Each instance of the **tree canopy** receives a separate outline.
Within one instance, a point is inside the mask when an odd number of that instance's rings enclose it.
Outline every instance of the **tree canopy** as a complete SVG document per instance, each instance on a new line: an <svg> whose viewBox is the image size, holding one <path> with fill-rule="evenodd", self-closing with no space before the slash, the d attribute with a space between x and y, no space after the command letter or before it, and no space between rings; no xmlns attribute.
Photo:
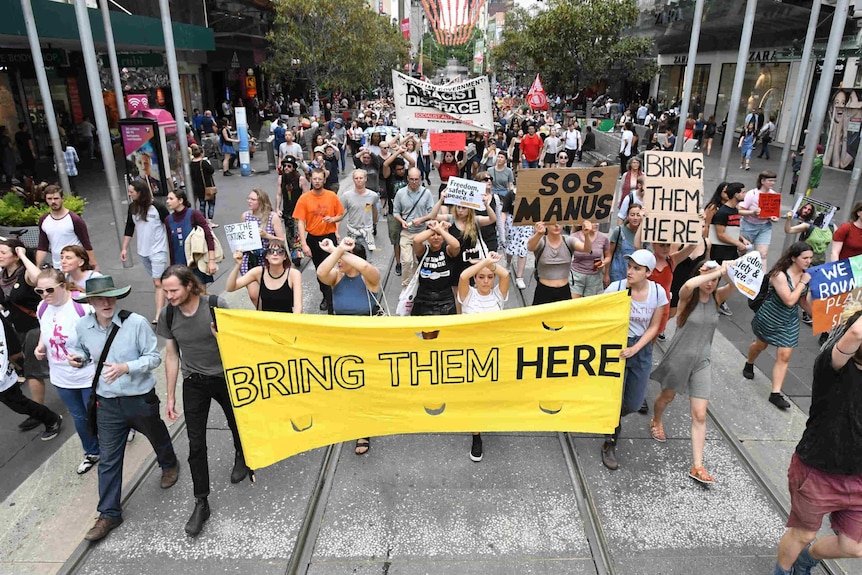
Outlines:
<svg viewBox="0 0 862 575"><path fill-rule="evenodd" d="M266 71L283 82L298 77L306 79L311 87L323 89L339 88L346 90L365 88L389 81L392 69L402 69L409 56L409 43L385 16L378 15L368 8L365 0L276 0L274 25L266 37L269 43L269 55L263 66Z"/></svg>
<svg viewBox="0 0 862 575"><path fill-rule="evenodd" d="M652 59L653 41L648 38L640 38L625 34L627 29L634 25L639 15L636 0L550 0L548 10L531 13L516 9L507 14L501 43L492 50L493 64L499 72L514 71L530 74L541 73L546 89L557 91L577 89L617 73L635 81L646 81L656 74L656 65Z"/></svg>

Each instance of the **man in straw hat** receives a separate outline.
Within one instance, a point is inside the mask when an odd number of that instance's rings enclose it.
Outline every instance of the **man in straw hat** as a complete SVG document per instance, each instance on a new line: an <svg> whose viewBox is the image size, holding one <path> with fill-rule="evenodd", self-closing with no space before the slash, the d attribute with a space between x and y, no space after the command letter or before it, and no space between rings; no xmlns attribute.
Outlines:
<svg viewBox="0 0 862 575"><path fill-rule="evenodd" d="M823 559L853 558L862 557L862 414L859 407L862 403L862 320L862 306L846 306L841 317L841 324L835 328L815 360L810 411L805 430L792 458L788 472L788 484L791 500L791 510L786 530L779 543L777 562L772 575L807 575ZM825 514L830 514L831 529L834 533L814 541Z"/></svg>
<svg viewBox="0 0 862 575"><path fill-rule="evenodd" d="M91 304L95 312L79 319L76 325L78 340L68 356L69 365L76 368L99 361L112 331L117 330L101 366L96 366L99 377L96 388L98 437L100 443L98 520L85 536L85 540L98 541L123 522L121 503L122 476L126 439L130 429L135 429L148 438L154 449L158 463L162 469L161 488L169 488L177 482L179 464L166 425L160 416L159 399L154 389L156 382L153 372L161 363L156 337L146 317L117 308L117 300L127 297L132 287L115 287L112 276L89 278L85 285L86 294L73 299Z"/></svg>

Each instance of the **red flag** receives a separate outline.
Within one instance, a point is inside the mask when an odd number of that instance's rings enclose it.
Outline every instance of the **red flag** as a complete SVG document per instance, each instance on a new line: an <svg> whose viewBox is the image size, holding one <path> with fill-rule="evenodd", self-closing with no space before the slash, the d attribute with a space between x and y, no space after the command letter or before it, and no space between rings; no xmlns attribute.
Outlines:
<svg viewBox="0 0 862 575"><path fill-rule="evenodd" d="M534 110L548 110L548 103L545 91L544 90L538 73L537 76L530 89L527 98L530 108Z"/></svg>

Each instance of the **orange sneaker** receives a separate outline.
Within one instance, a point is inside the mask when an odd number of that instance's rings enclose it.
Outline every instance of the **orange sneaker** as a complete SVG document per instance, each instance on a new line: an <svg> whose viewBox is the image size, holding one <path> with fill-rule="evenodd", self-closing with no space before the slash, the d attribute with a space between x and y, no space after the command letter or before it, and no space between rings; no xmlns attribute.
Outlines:
<svg viewBox="0 0 862 575"><path fill-rule="evenodd" d="M659 442L666 442L667 438L661 422L656 422L652 418L650 421L650 429L651 435L653 439Z"/></svg>
<svg viewBox="0 0 862 575"><path fill-rule="evenodd" d="M707 472L703 466L692 466L689 475L691 478L703 484L710 484L710 485L715 483L715 479Z"/></svg>

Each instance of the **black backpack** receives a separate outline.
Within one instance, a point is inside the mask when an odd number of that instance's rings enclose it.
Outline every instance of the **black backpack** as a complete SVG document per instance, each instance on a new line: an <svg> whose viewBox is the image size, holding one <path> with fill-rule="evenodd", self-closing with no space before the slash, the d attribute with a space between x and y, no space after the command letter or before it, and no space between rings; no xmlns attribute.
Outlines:
<svg viewBox="0 0 862 575"><path fill-rule="evenodd" d="M749 300L748 303L749 308L755 312L757 312L764 302L769 292L770 287L769 282L771 276L767 275L764 278L759 291L757 295L753 300Z"/></svg>

